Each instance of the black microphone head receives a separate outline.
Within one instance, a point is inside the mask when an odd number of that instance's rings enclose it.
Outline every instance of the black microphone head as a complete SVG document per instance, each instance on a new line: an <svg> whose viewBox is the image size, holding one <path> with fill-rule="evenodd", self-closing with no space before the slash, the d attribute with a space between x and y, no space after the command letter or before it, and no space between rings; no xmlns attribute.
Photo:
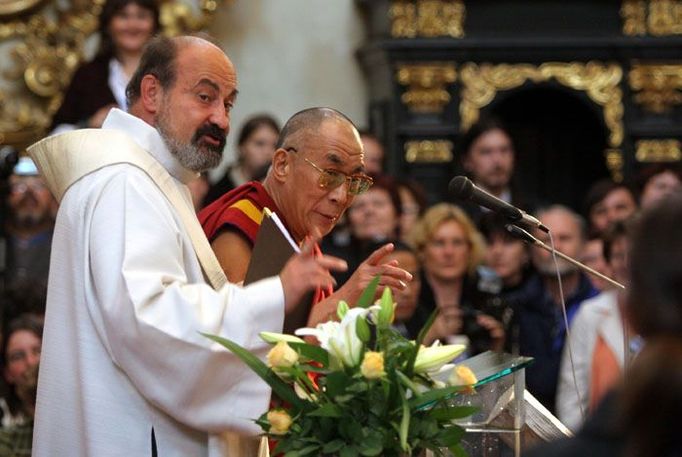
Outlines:
<svg viewBox="0 0 682 457"><path fill-rule="evenodd" d="M450 182L448 188L451 195L455 198L461 200L467 200L471 198L473 193L474 186L471 180L464 176L455 176Z"/></svg>

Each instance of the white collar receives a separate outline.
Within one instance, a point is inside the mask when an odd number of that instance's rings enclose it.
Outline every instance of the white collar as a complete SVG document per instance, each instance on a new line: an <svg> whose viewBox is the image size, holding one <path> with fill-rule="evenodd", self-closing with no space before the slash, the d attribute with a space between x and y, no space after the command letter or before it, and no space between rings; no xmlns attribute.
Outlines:
<svg viewBox="0 0 682 457"><path fill-rule="evenodd" d="M168 149L168 147L156 128L139 118L116 108L110 110L103 124L102 128L109 129L120 130L128 134L135 143L147 151L175 178L185 184L186 184L199 176L199 174L182 166L175 156Z"/></svg>
<svg viewBox="0 0 682 457"><path fill-rule="evenodd" d="M126 91L126 87L130 78L125 73L122 64L117 59L112 57L109 62L109 70L108 85L119 107L125 111L127 108L127 102L125 93Z"/></svg>

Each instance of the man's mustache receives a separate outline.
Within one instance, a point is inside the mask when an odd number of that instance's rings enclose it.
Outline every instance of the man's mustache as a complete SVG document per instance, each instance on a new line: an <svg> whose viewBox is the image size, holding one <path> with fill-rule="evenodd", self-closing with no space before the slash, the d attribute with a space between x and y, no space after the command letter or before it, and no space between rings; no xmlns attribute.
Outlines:
<svg viewBox="0 0 682 457"><path fill-rule="evenodd" d="M212 149L216 149L221 151L224 149L226 142L226 132L215 124L209 123L211 124L206 124L201 127L196 131L192 140L193 144L197 144L202 136L207 135L212 137L219 141L219 145L209 147Z"/></svg>

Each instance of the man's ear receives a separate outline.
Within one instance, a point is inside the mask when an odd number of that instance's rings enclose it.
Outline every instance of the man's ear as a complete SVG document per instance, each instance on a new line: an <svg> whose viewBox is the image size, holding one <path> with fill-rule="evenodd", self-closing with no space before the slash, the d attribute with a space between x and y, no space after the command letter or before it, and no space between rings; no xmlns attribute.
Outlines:
<svg viewBox="0 0 682 457"><path fill-rule="evenodd" d="M148 74L142 78L140 86L140 100L145 111L153 115L158 114L163 96L163 90L158 79L154 75Z"/></svg>
<svg viewBox="0 0 682 457"><path fill-rule="evenodd" d="M278 148L275 152L273 156L271 168L272 168L272 173L275 179L280 182L285 182L291 171L291 160L290 153L282 148Z"/></svg>

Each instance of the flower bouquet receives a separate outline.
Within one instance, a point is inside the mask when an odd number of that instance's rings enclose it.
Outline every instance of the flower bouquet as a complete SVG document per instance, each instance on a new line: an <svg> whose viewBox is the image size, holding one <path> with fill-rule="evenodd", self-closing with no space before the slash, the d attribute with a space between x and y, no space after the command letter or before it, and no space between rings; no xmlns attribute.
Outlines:
<svg viewBox="0 0 682 457"><path fill-rule="evenodd" d="M452 345L425 347L420 344L436 314L432 315L416 341L409 341L391 328L395 307L390 289L385 287L381 299L375 304L371 304L378 282L376 277L352 309L344 301L339 302L337 312L340 322L332 321L323 323L314 328L299 329L296 334L300 336L313 335L321 345L312 345L293 335L262 333L261 338L274 345L267 357L267 364L232 341L216 336L206 335L234 353L271 386L273 392L281 401L281 406L273 408L256 420L268 437L276 442L275 453L286 457L332 455L343 457L360 456L412 456L429 449L436 455L444 455L442 450L447 449L457 456L465 454L458 444L464 431L453 420L471 415L476 409L468 406L448 406L445 399L477 382L471 373L455 370L451 378L457 385L447 385L434 381L431 376L464 350L463 345Z"/></svg>

